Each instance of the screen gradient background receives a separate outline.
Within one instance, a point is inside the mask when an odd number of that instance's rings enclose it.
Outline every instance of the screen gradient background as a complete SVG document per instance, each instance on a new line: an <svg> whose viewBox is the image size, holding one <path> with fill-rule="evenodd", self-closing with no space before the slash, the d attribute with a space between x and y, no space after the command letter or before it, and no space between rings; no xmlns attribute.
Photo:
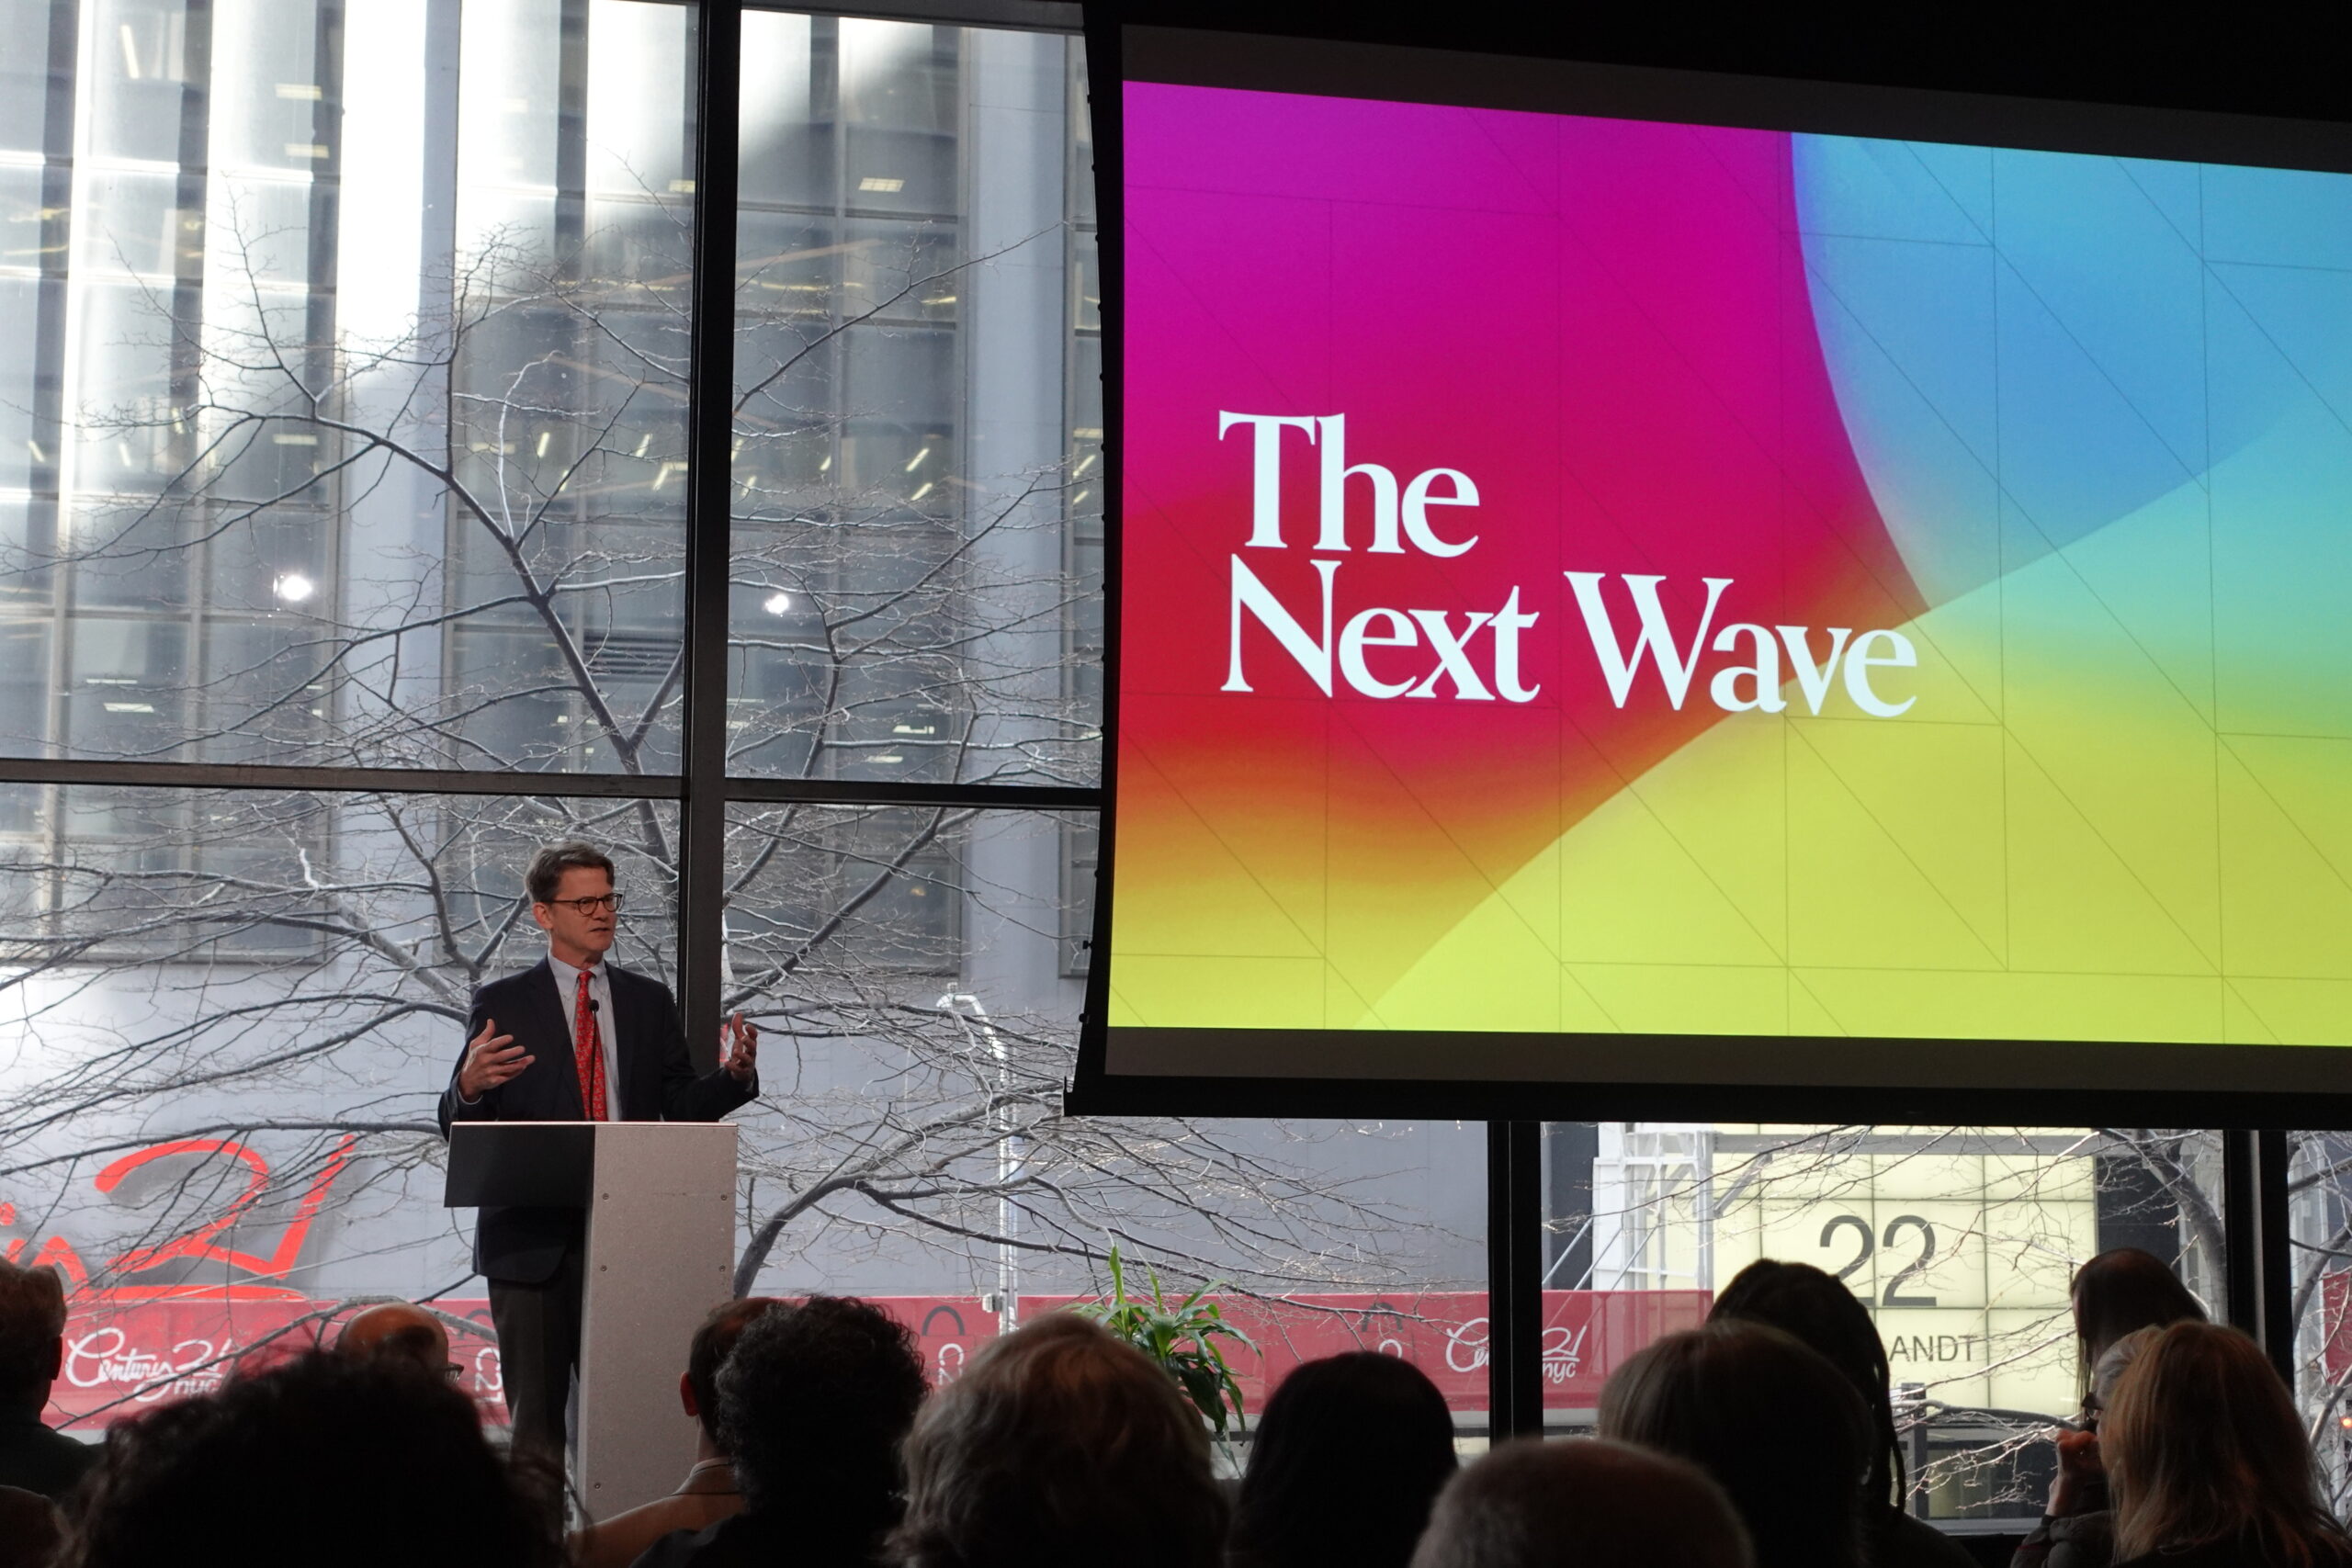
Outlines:
<svg viewBox="0 0 2352 1568"><path fill-rule="evenodd" d="M1126 85L1123 577L1111 1026L1586 1032L2346 1043L2352 1021L2352 180L2346 176L1135 84ZM1493 611L1515 585L1538 620L1524 639L1531 704L1327 697L1252 624L1249 694L1224 693L1232 557L1317 629L1315 448L1284 435L1284 550L1250 549L1250 432L1217 439L1218 412L1346 416L1348 461L1467 471L1482 504L1442 515L1442 531L1482 542L1453 560L1363 552L1367 486L1349 490L1358 549L1340 558L1338 618L1370 604ZM1879 679L1910 711L1871 719L1835 688L1822 713L1726 714L1704 699L1711 657L1677 713L1646 671L1624 710L1611 705L1562 572L1660 573L1677 633L1698 623L1706 575L1736 579L1716 620L1903 629L1920 664Z"/></svg>

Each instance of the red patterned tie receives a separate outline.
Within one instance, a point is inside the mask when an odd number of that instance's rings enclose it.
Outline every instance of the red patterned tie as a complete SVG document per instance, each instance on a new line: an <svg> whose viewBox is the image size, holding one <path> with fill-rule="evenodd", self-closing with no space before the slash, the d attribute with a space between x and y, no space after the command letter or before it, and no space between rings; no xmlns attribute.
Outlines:
<svg viewBox="0 0 2352 1568"><path fill-rule="evenodd" d="M589 971L580 970L575 1013L575 1055L582 1104L587 1121L599 1122L608 1120L605 1077L598 1021L591 1001Z"/></svg>

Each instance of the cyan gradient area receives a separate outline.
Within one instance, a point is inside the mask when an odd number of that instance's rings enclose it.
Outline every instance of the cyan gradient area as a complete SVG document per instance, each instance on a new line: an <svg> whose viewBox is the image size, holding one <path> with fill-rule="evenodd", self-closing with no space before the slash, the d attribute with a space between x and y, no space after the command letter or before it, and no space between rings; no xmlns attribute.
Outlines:
<svg viewBox="0 0 2352 1568"><path fill-rule="evenodd" d="M1849 438L1896 544L1930 604L1944 604L2061 550L2093 593L2210 723L2221 728L2352 735L2352 644L2341 604L2352 570L2345 501L2352 461L2352 176L1835 137L1793 138L1794 190L1816 326Z"/></svg>

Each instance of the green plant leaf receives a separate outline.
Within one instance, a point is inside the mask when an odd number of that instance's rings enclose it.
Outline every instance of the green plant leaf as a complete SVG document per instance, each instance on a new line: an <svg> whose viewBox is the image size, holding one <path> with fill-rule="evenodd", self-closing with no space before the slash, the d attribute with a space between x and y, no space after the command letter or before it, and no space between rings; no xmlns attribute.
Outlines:
<svg viewBox="0 0 2352 1568"><path fill-rule="evenodd" d="M1213 1279L1172 1303L1154 1267L1143 1265L1150 1295L1129 1294L1124 1256L1115 1244L1106 1253L1112 1289L1104 1299L1075 1304L1070 1308L1146 1355L1167 1372L1187 1400L1208 1420L1220 1438L1245 1415L1241 1387L1217 1339L1226 1337L1255 1353L1257 1347L1248 1335L1226 1322L1220 1304L1207 1298L1223 1284Z"/></svg>

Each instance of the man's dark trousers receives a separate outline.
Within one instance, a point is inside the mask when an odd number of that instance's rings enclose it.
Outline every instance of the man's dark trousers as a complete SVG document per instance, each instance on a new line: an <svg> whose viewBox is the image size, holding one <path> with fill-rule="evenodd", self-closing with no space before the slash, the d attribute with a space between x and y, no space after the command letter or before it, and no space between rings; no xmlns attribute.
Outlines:
<svg viewBox="0 0 2352 1568"><path fill-rule="evenodd" d="M581 1349L583 1315L584 1246L566 1247L552 1276L536 1285L493 1280L488 1283L492 1314L498 1339L503 1393L512 1423L513 1445L560 1452L564 1445L568 1400Z"/></svg>
<svg viewBox="0 0 2352 1568"><path fill-rule="evenodd" d="M585 1216L573 1208L487 1207L480 1212L474 1247L474 1265L487 1280L514 1444L560 1452L566 1429L566 1408L581 1346ZM534 1059L523 1072L469 1104L459 1095L456 1070L441 1098L437 1118L445 1135L457 1121L582 1121L571 1021L547 962L527 970L486 985L476 992L466 1033L469 1042L492 1020ZM670 990L657 980L608 965L617 1068L611 1114L616 1121L715 1122L755 1097L758 1085L741 1085L722 1068L695 1076Z"/></svg>

